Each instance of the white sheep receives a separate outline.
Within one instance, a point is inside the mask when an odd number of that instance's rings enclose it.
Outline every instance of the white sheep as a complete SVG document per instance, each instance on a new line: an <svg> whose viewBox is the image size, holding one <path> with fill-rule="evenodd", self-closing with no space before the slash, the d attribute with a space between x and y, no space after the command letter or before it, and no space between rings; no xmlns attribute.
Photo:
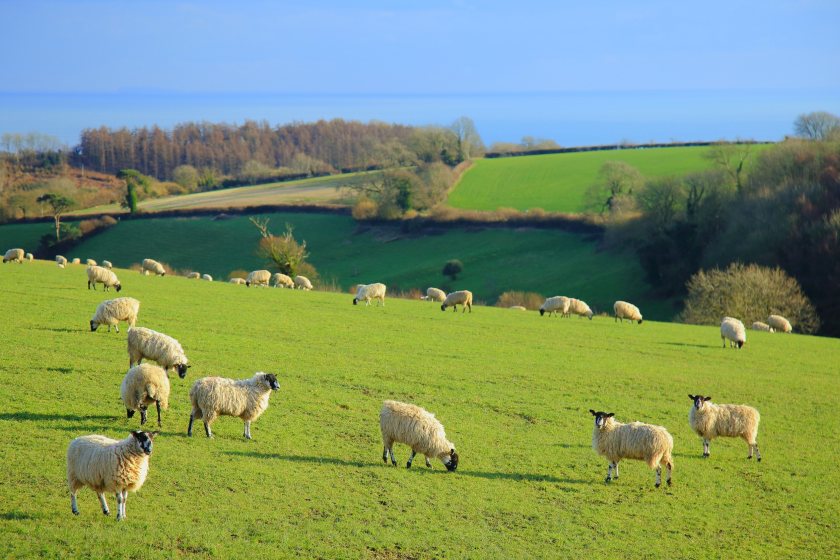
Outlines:
<svg viewBox="0 0 840 560"><path fill-rule="evenodd" d="M152 441L158 432L132 431L128 437L119 441L100 435L92 435L77 437L69 444L67 452L67 479L71 501L71 509L74 515L79 515L76 496L80 489L87 486L97 493L104 515L110 514L105 496L105 492L115 492L118 506L117 521L125 519L127 495L129 491L136 492L142 487L149 470L149 459L152 452Z"/></svg>
<svg viewBox="0 0 840 560"><path fill-rule="evenodd" d="M759 321L755 321L751 327L752 330L768 332L772 333L775 332L775 329L766 323Z"/></svg>
<svg viewBox="0 0 840 560"><path fill-rule="evenodd" d="M370 300L372 299L377 300L378 305L385 306L384 301L386 293L386 285L381 283L375 283L371 284L358 286L356 295L353 300L353 305L357 305L358 301L366 301L366 306L370 306Z"/></svg>
<svg viewBox="0 0 840 560"><path fill-rule="evenodd" d="M523 311L527 311L527 308L521 305L513 305L509 307L509 309Z"/></svg>
<svg viewBox="0 0 840 560"><path fill-rule="evenodd" d="M293 278L295 289L308 290L312 290L313 286L310 280L306 276L298 275Z"/></svg>
<svg viewBox="0 0 840 560"><path fill-rule="evenodd" d="M242 278L231 278L229 282L233 284L241 285L245 285L246 284L246 280Z"/></svg>
<svg viewBox="0 0 840 560"><path fill-rule="evenodd" d="M738 349L742 348L746 341L746 334L744 325L740 320L730 317L724 317L721 323L720 331L724 349L726 346L726 340L730 340L730 347L737 346Z"/></svg>
<svg viewBox="0 0 840 560"><path fill-rule="evenodd" d="M189 272L186 276L187 279L200 279L201 275L199 272L198 272L192 271L194 272Z"/></svg>
<svg viewBox="0 0 840 560"><path fill-rule="evenodd" d="M429 301L443 302L446 298L446 293L438 288L430 287L426 291L426 296L420 298L424 300Z"/></svg>
<svg viewBox="0 0 840 560"><path fill-rule="evenodd" d="M250 424L265 411L269 403L269 397L272 391L279 389L279 384L275 375L258 371L252 378L237 380L218 377L207 377L197 380L189 391L192 408L188 430L188 436L192 435L193 420L203 419L206 434L208 438L213 437L210 426L217 417L223 415L238 417L244 421L244 438L251 439Z"/></svg>
<svg viewBox="0 0 840 560"><path fill-rule="evenodd" d="M119 321L126 321L129 325L129 329L135 325L139 310L140 302L133 298L125 297L102 301L98 306L90 322L90 327L91 331L96 331L101 324L108 325L108 333L112 325L116 327L116 332L119 332Z"/></svg>
<svg viewBox="0 0 840 560"><path fill-rule="evenodd" d="M127 338L127 347L129 358L129 367L140 363L145 358L156 362L167 371L171 369L175 370L180 378L184 378L190 365L182 347L179 341L165 334L143 327L134 327L129 330Z"/></svg>
<svg viewBox="0 0 840 560"><path fill-rule="evenodd" d="M25 255L25 259L30 262L32 262L34 259L34 255L31 253L26 253Z"/></svg>
<svg viewBox="0 0 840 560"><path fill-rule="evenodd" d="M250 287L252 284L256 286L263 286L267 287L271 278L271 273L267 270L257 270L250 272L247 276L245 283L247 287Z"/></svg>
<svg viewBox="0 0 840 560"><path fill-rule="evenodd" d="M277 272L272 275L272 281L274 287L283 287L293 289L295 285L291 277L283 273Z"/></svg>
<svg viewBox="0 0 840 560"><path fill-rule="evenodd" d="M109 269L109 270L113 268L113 266L111 262L107 260L103 260L101 264L102 267Z"/></svg>
<svg viewBox="0 0 840 560"><path fill-rule="evenodd" d="M563 296L554 296L546 299L539 309L540 315L543 316L547 311L550 317L553 312L555 315L559 312L562 317L568 314L571 300L567 297Z"/></svg>
<svg viewBox="0 0 840 560"><path fill-rule="evenodd" d="M128 418L132 418L137 410L141 412L141 426L145 424L147 419L147 407L152 403L156 404L158 423L161 427L161 408L165 409L169 408L170 383L166 372L163 368L150 364L141 364L129 369L124 378L121 385L121 398L126 408ZM129 334L136 330L132 329Z"/></svg>
<svg viewBox="0 0 840 560"><path fill-rule="evenodd" d="M61 255L57 255L55 259L56 263L59 268L65 268L67 261L66 257L65 257Z"/></svg>
<svg viewBox="0 0 840 560"><path fill-rule="evenodd" d="M213 280L212 276L209 274L204 273L201 277L202 280L212 282Z"/></svg>
<svg viewBox="0 0 840 560"><path fill-rule="evenodd" d="M618 479L618 462L623 459L644 460L651 469L656 469L656 487L661 486L661 469L663 463L666 467L666 482L670 486L672 482L673 461L671 456L673 448L673 438L664 427L638 422L625 424L614 420L614 413L598 412L590 409L590 413L596 418L592 438L592 446L595 451L609 461L608 472L605 482L609 483L613 478Z"/></svg>
<svg viewBox="0 0 840 560"><path fill-rule="evenodd" d="M445 311L446 307L453 306L453 311L457 311L457 305L462 304L462 313L466 311L469 307L470 314L472 309L473 293L467 290L453 292L448 294L441 305L441 310Z"/></svg>
<svg viewBox="0 0 840 560"><path fill-rule="evenodd" d="M785 333L792 333L792 326L788 319L780 315L773 314L768 317L767 322L769 325L777 331Z"/></svg>
<svg viewBox="0 0 840 560"><path fill-rule="evenodd" d="M114 287L118 293L121 289L121 285L118 278L114 272L106 268L98 266L91 266L86 269L88 280L88 289L92 288L95 290L96 283L103 283L103 291L108 291L110 287Z"/></svg>
<svg viewBox="0 0 840 560"><path fill-rule="evenodd" d="M568 313L575 314L582 317L586 317L591 320L593 316L593 312L592 311L587 303L581 300L573 298L570 298L569 305L569 309Z"/></svg>
<svg viewBox="0 0 840 560"><path fill-rule="evenodd" d="M9 262L13 262L22 263L25 257L25 253L23 249L18 248L14 248L6 251L3 259L3 263Z"/></svg>
<svg viewBox="0 0 840 560"><path fill-rule="evenodd" d="M760 416L758 410L750 406L726 404L718 405L711 403L711 396L688 395L693 402L689 415L689 426L703 439L703 457L707 459L710 455L710 440L716 437L741 437L748 443L749 453L747 459L752 459L754 449L758 461L761 462L761 456L757 443L757 435Z"/></svg>
<svg viewBox="0 0 840 560"><path fill-rule="evenodd" d="M94 260L89 258L87 259L86 260L86 265L89 267L94 266L98 266L98 262Z"/></svg>
<svg viewBox="0 0 840 560"><path fill-rule="evenodd" d="M615 322L620 320L622 323L625 318L631 321L636 321L641 325L643 321L643 317L638 307L630 303L619 300L614 303Z"/></svg>
<svg viewBox="0 0 840 560"><path fill-rule="evenodd" d="M77 265L75 264L80 264L80 258L76 257L71 259L71 264Z"/></svg>
<svg viewBox="0 0 840 560"><path fill-rule="evenodd" d="M156 275L161 276L165 276L166 272L162 264L150 258L147 258L142 261L142 268L141 272L146 275L150 272Z"/></svg>
<svg viewBox="0 0 840 560"><path fill-rule="evenodd" d="M431 467L430 457L435 457L441 460L449 471L455 471L458 465L459 457L455 450L455 445L447 439L443 425L437 420L433 414L418 406L397 401L385 400L380 413L380 425L384 447L382 456L383 460L387 465L389 453L393 466L397 465L392 446L396 442L408 445L412 451L405 467L410 468L416 453L424 454L427 467Z"/></svg>

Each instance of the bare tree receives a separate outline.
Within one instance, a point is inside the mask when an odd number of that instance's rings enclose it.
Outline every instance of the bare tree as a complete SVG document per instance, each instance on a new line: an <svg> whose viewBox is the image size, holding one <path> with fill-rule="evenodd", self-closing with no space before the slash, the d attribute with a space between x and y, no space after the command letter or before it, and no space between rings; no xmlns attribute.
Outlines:
<svg viewBox="0 0 840 560"><path fill-rule="evenodd" d="M794 130L797 135L807 139L816 140L824 140L828 138L834 130L840 129L840 118L832 113L820 111L799 115L794 123Z"/></svg>
<svg viewBox="0 0 840 560"><path fill-rule="evenodd" d="M751 154L753 143L749 142L737 142L733 143L725 142L719 142L712 145L705 156L716 164L718 168L725 172L740 193L742 189L744 174L744 167Z"/></svg>
<svg viewBox="0 0 840 560"><path fill-rule="evenodd" d="M484 148L483 143L476 129L473 121L469 117L461 116L451 125L451 129L456 136L457 140L458 157L460 161L464 161L475 155L479 155Z"/></svg>

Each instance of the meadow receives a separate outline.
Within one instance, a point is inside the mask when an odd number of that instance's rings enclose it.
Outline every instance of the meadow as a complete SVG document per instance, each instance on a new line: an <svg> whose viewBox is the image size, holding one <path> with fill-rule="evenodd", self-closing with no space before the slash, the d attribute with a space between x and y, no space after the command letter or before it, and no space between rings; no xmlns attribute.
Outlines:
<svg viewBox="0 0 840 560"><path fill-rule="evenodd" d="M85 267L38 262L0 265L0 339L4 358L0 365L0 523L3 557L191 558L232 557L399 558L530 558L579 556L613 558L815 558L835 556L840 545L835 458L840 448L836 425L840 340L750 332L744 350L722 349L717 328L653 322L635 325L597 316L594 320L539 317L538 313L476 306L471 314L445 312L427 302L388 299L384 308L352 306L349 294L248 288L117 270L124 284L122 293L142 301L138 323L179 338L193 365L184 381L172 376L171 409L165 412L144 488L128 497L126 522L101 515L95 495L87 489L79 494L80 517L72 516L65 481L65 449L72 438L97 432L118 439L140 426L138 417L128 420L119 397L120 381L127 368L126 332L89 332L88 321L98 302L116 295L86 289ZM281 385L265 414L252 425L253 441L243 440L241 420L223 417L214 426L215 438L186 437L189 385L202 375L249 377L258 370L276 373ZM410 470L383 465L378 420L380 402L390 398L417 403L437 414L462 457L458 470L449 474L438 461L428 470L419 459ZM654 489L654 473L640 462L622 462L620 480L605 485L606 461L591 450L592 408L614 412L621 421L641 420L666 426L675 439L674 486ZM759 437L763 462L748 461L742 440L714 440L711 459L702 459L702 442L688 429L689 393L711 394L716 402L749 403L761 410ZM404 465L408 449L396 446L397 460Z"/></svg>

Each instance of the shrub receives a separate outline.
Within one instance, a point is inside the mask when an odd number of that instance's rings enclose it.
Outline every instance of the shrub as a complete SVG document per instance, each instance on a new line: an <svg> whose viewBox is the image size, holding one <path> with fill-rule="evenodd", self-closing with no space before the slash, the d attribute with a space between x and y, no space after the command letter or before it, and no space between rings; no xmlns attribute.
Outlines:
<svg viewBox="0 0 840 560"><path fill-rule="evenodd" d="M231 271L228 275L228 279L238 278L245 279L247 278L248 273L249 272L242 269L238 269Z"/></svg>
<svg viewBox="0 0 840 560"><path fill-rule="evenodd" d="M352 208L352 217L356 220L366 220L375 218L378 213L378 206L376 202L369 198L365 197L361 197Z"/></svg>
<svg viewBox="0 0 840 560"><path fill-rule="evenodd" d="M511 291L506 291L500 295L495 305L499 307L508 308L515 305L520 305L530 310L538 310L545 300L545 297L538 293L533 292Z"/></svg>
<svg viewBox="0 0 840 560"><path fill-rule="evenodd" d="M453 281L456 280L457 275L463 271L463 265L461 261L456 259L454 259L446 262L442 270L442 274L445 276L449 276Z"/></svg>

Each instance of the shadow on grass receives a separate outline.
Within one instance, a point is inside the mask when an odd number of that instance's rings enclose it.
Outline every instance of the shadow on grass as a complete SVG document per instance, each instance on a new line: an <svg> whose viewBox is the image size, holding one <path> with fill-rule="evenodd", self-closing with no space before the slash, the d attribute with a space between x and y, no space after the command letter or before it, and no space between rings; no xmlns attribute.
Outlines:
<svg viewBox="0 0 840 560"><path fill-rule="evenodd" d="M523 473L486 472L465 470L457 472L466 476L470 476L494 480L502 479L519 481L548 482L562 484L591 484L591 479L585 480L581 479L561 478L545 474Z"/></svg>
<svg viewBox="0 0 840 560"><path fill-rule="evenodd" d="M64 333L77 333L91 330L85 325L83 325L78 328L63 328L41 327L32 327L28 330L37 330Z"/></svg>
<svg viewBox="0 0 840 560"><path fill-rule="evenodd" d="M36 519L40 516L33 515L23 512L15 510L16 511L11 511L0 513L0 520L14 521L21 520L31 520Z"/></svg>
<svg viewBox="0 0 840 560"><path fill-rule="evenodd" d="M69 414L45 414L22 411L13 413L0 413L0 420L19 421L69 421L74 422L115 420L114 415L93 415L85 416Z"/></svg>
<svg viewBox="0 0 840 560"><path fill-rule="evenodd" d="M49 367L45 369L50 372L60 373L65 374L69 374L73 372L73 368L67 367Z"/></svg>
<svg viewBox="0 0 840 560"><path fill-rule="evenodd" d="M673 346L684 347L704 348L705 349L712 348L716 348L720 346L716 344L695 344L680 342L663 342L659 344L661 344Z"/></svg>
<svg viewBox="0 0 840 560"><path fill-rule="evenodd" d="M222 452L229 455L244 456L260 459L270 459L287 461L292 462L322 464L327 464L365 468L380 466L376 463L358 461L350 461L329 457L306 456L286 455L248 451L226 451Z"/></svg>

